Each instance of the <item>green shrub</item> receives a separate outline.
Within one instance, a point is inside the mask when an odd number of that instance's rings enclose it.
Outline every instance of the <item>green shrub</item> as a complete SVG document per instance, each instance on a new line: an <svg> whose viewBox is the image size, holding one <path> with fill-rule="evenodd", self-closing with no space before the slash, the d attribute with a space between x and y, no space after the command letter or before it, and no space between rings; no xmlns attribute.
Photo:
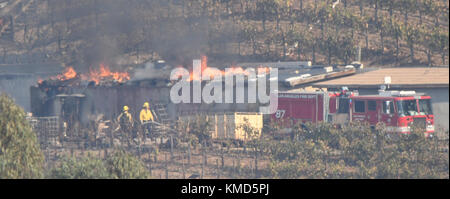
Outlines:
<svg viewBox="0 0 450 199"><path fill-rule="evenodd" d="M122 150L118 150L111 156L106 160L106 164L111 178L120 179L144 179L150 177L149 173L144 164L138 159L132 155Z"/></svg>
<svg viewBox="0 0 450 199"><path fill-rule="evenodd" d="M150 177L149 172L141 161L132 155L122 150L118 150L104 160L97 158L86 157L74 158L65 158L49 172L49 178L62 179L145 179Z"/></svg>
<svg viewBox="0 0 450 199"><path fill-rule="evenodd" d="M305 128L293 127L294 139L287 139L280 142L273 142L269 144L268 149L271 162L270 167L273 178L396 178L449 178L449 161L447 152L441 152L437 139L429 139L424 136L424 130L413 128L410 135L398 135L387 132L382 124L373 129L367 123L351 123L338 129L334 125L327 123L319 123L317 124L307 124Z"/></svg>
<svg viewBox="0 0 450 199"><path fill-rule="evenodd" d="M105 164L101 159L88 157L74 158L69 158L65 157L57 167L53 168L50 172L50 178L61 179L101 179L112 178Z"/></svg>
<svg viewBox="0 0 450 199"><path fill-rule="evenodd" d="M32 130L25 118L25 114L22 108L16 105L10 98L5 95L1 95L0 98L0 179L39 178L43 177L43 173L44 157L39 147L36 135Z"/></svg>

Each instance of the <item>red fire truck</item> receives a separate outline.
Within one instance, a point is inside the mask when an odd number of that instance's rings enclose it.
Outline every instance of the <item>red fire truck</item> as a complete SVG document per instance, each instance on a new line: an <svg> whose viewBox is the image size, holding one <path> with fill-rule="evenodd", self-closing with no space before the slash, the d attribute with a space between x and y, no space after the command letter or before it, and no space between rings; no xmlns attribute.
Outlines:
<svg viewBox="0 0 450 199"><path fill-rule="evenodd" d="M374 126L379 123L385 123L389 132L409 133L410 129L413 124L426 130L425 134L430 137L434 131L434 117L431 105L431 97L417 94L413 91L382 91L377 95L360 95L356 92L348 92L348 89L341 92L314 92L296 93L282 92L278 93L278 110L270 117L274 120L282 121L287 125L300 121L313 123L323 121L338 124L344 124L353 121L360 121L367 122Z"/></svg>

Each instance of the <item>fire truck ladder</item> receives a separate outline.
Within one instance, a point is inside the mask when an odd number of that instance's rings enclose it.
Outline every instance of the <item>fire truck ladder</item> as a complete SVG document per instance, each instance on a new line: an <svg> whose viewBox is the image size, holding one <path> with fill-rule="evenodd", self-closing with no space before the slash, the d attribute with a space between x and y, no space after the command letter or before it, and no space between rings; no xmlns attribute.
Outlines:
<svg viewBox="0 0 450 199"><path fill-rule="evenodd" d="M154 109L157 116L161 124L169 124L171 123L171 119L170 119L168 114L167 111L167 106L164 104L156 104L154 105L155 109Z"/></svg>

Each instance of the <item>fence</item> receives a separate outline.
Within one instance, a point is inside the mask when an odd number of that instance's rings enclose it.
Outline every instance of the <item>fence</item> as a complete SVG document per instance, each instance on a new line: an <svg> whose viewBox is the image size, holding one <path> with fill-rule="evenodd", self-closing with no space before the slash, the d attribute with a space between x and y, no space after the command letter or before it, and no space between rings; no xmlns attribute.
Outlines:
<svg viewBox="0 0 450 199"><path fill-rule="evenodd" d="M50 146L55 145L59 142L61 130L60 125L60 119L57 115L53 117L28 117L27 120L29 121L32 128L37 135L41 148L45 149L49 147Z"/></svg>

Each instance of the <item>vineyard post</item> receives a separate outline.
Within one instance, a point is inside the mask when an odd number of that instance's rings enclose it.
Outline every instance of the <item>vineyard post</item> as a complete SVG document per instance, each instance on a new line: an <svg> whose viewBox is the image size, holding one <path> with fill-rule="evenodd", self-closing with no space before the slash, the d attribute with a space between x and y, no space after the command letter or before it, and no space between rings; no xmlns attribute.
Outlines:
<svg viewBox="0 0 450 199"><path fill-rule="evenodd" d="M167 180L169 176L168 171L168 164L167 155L165 152L165 177Z"/></svg>
<svg viewBox="0 0 450 199"><path fill-rule="evenodd" d="M152 166L151 161L148 165L149 171L150 176L152 176Z"/></svg>
<svg viewBox="0 0 450 199"><path fill-rule="evenodd" d="M237 166L237 173L240 174L241 170L241 161L240 163L241 159L241 156L240 155L242 154L238 153Z"/></svg>
<svg viewBox="0 0 450 199"><path fill-rule="evenodd" d="M185 155L183 155L182 158L182 171L183 179L186 179L185 172L185 164L184 163Z"/></svg>
<svg viewBox="0 0 450 199"><path fill-rule="evenodd" d="M142 134L142 137L143 145L147 144L146 143L146 131L144 130Z"/></svg>
<svg viewBox="0 0 450 199"><path fill-rule="evenodd" d="M114 147L114 135L112 131L111 130L109 134L110 136L110 147Z"/></svg>
<svg viewBox="0 0 450 199"><path fill-rule="evenodd" d="M81 147L81 154L80 152L81 156L84 156L84 147Z"/></svg>
<svg viewBox="0 0 450 199"><path fill-rule="evenodd" d="M221 167L223 170L224 166L224 152L222 147L221 149Z"/></svg>
<svg viewBox="0 0 450 199"><path fill-rule="evenodd" d="M255 148L255 169L254 167L255 171L255 178L258 178L258 150L256 146Z"/></svg>
<svg viewBox="0 0 450 199"><path fill-rule="evenodd" d="M140 160L141 158L141 152L140 145L138 145L136 149L137 150L137 154Z"/></svg>
<svg viewBox="0 0 450 199"><path fill-rule="evenodd" d="M233 157L232 162L232 172L235 173L236 171L236 167L235 160Z"/></svg>
<svg viewBox="0 0 450 199"><path fill-rule="evenodd" d="M170 159L172 162L174 157L173 156L173 137L174 136L170 135Z"/></svg>
<svg viewBox="0 0 450 199"><path fill-rule="evenodd" d="M191 144L189 141L188 146L188 166L192 165L191 164Z"/></svg>
<svg viewBox="0 0 450 199"><path fill-rule="evenodd" d="M217 179L220 179L220 174L219 161L220 160L216 159L216 163L217 175Z"/></svg>
<svg viewBox="0 0 450 199"><path fill-rule="evenodd" d="M203 149L202 154L203 152L202 156L203 154L203 163L206 167L207 163L207 155L205 149Z"/></svg>
<svg viewBox="0 0 450 199"><path fill-rule="evenodd" d="M204 173L204 162L202 162L201 167L201 174L200 179L203 179Z"/></svg>

